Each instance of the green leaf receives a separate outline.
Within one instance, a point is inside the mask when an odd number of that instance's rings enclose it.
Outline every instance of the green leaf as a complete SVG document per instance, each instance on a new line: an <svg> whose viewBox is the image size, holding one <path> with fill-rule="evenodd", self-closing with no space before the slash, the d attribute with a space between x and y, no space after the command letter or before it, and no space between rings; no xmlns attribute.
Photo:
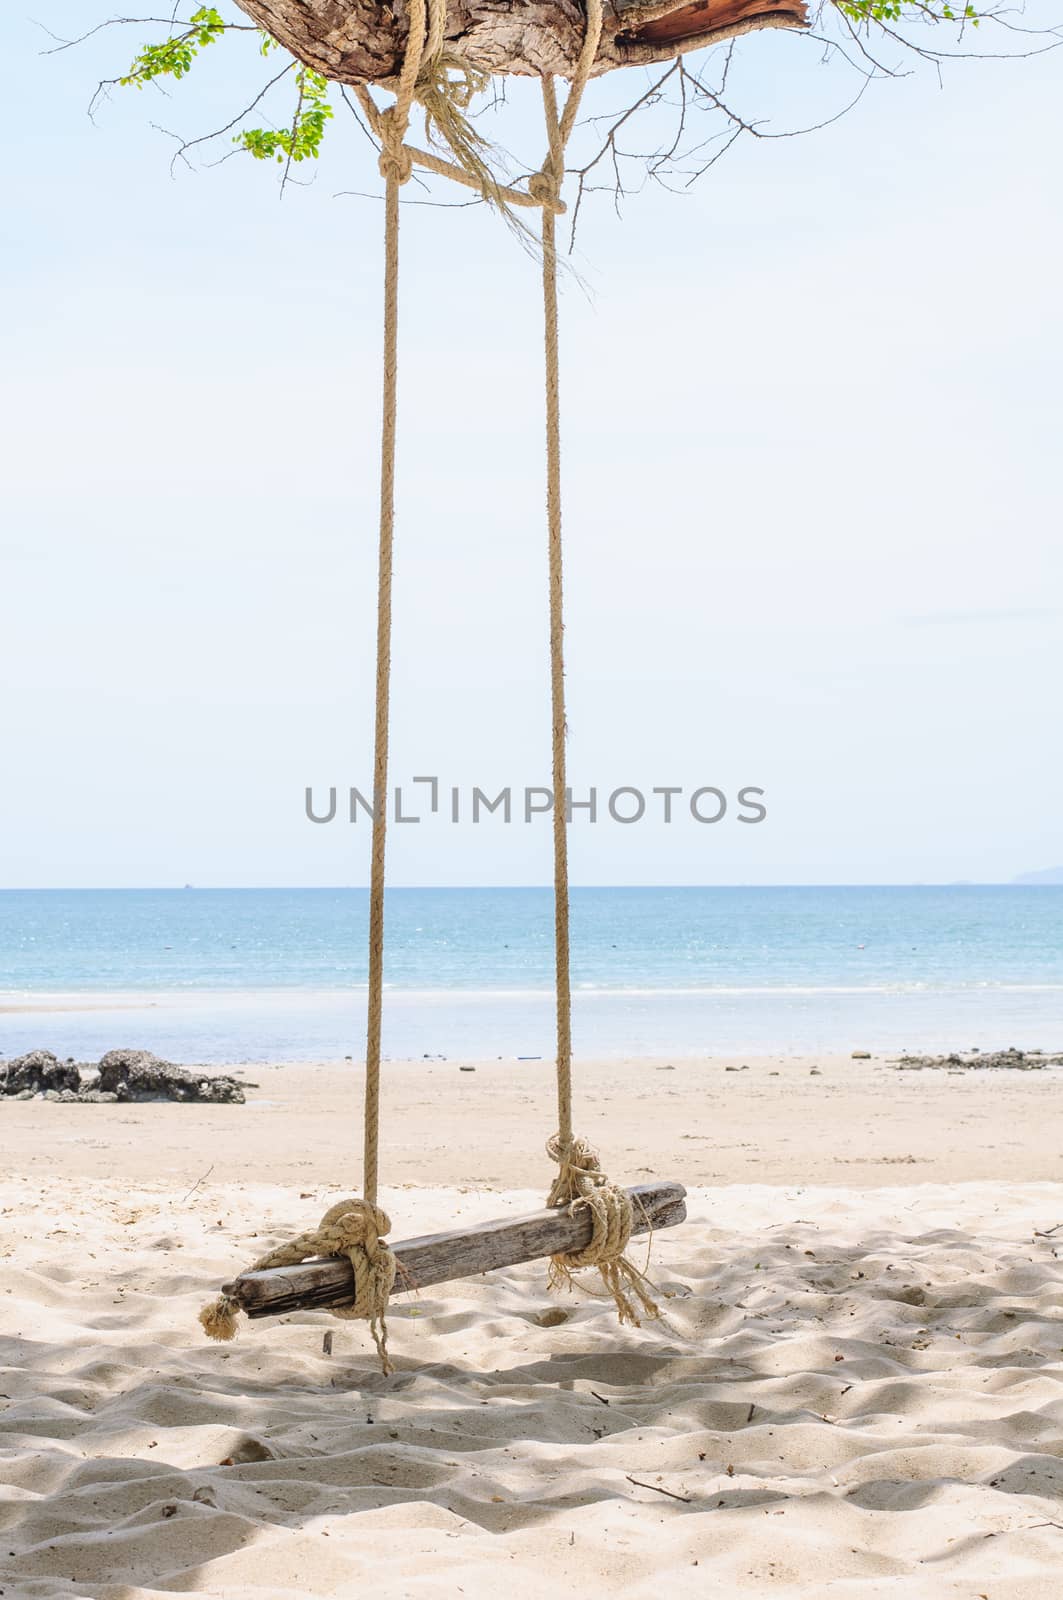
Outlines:
<svg viewBox="0 0 1063 1600"><path fill-rule="evenodd" d="M856 24L893 24L910 21L958 23L962 21L977 26L981 17L973 4L966 3L959 16L949 0L930 0L925 4L910 0L866 0L834 0L840 12Z"/></svg>
<svg viewBox="0 0 1063 1600"><path fill-rule="evenodd" d="M256 159L300 162L318 157L328 121L335 115L328 100L329 84L325 78L307 68L301 68L295 76L298 95L296 110L291 123L287 128L274 130L260 129L243 129L234 138L234 143Z"/></svg>
<svg viewBox="0 0 1063 1600"><path fill-rule="evenodd" d="M221 14L214 7L202 7L192 14L188 28L182 33L170 37L158 44L145 46L135 58L127 74L118 80L124 86L133 85L140 88L160 77L171 76L179 80L187 74L199 50L215 42L227 29Z"/></svg>

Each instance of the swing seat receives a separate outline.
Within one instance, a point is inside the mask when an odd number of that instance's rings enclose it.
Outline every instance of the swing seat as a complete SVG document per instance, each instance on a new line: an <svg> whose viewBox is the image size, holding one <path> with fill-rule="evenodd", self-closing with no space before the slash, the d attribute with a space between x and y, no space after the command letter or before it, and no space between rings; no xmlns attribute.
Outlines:
<svg viewBox="0 0 1063 1600"><path fill-rule="evenodd" d="M576 1252L590 1244L593 1225L587 1208L548 1208L520 1217L494 1220L443 1233L419 1237L391 1245L398 1265L392 1296L558 1254ZM222 1291L252 1319L283 1315L296 1310L321 1310L354 1302L354 1273L348 1257L333 1256L247 1273L224 1285ZM644 1234L679 1225L686 1219L686 1191L680 1183L661 1181L627 1188L636 1215L632 1234Z"/></svg>

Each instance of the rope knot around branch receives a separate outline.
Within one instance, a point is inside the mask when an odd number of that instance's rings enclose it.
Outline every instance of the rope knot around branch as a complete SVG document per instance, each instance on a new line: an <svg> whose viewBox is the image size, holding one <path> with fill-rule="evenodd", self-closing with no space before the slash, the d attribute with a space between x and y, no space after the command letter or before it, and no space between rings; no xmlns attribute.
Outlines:
<svg viewBox="0 0 1063 1600"><path fill-rule="evenodd" d="M413 158L409 151L403 144L397 150L383 149L378 160L378 167L381 175L386 181L393 179L400 187L408 182L412 176L413 168Z"/></svg>
<svg viewBox="0 0 1063 1600"><path fill-rule="evenodd" d="M296 1264L315 1256L346 1255L351 1262L356 1292L351 1305L330 1307L332 1314L344 1320L367 1319L385 1375L391 1371L387 1350L386 1310L396 1273L396 1260L384 1237L392 1228L388 1215L380 1208L361 1198L346 1198L329 1208L318 1226L261 1257L247 1270L256 1271ZM224 1293L200 1312L200 1321L208 1337L222 1342L235 1338L239 1303Z"/></svg>
<svg viewBox="0 0 1063 1600"><path fill-rule="evenodd" d="M654 1319L659 1313L648 1278L624 1257L634 1227L634 1209L627 1191L611 1182L601 1169L598 1154L586 1139L575 1136L565 1140L557 1133L548 1141L547 1152L560 1167L547 1199L548 1206L567 1206L572 1215L581 1209L589 1212L592 1225L591 1240L582 1249L552 1256L549 1278L551 1288L574 1288L574 1273L585 1266L598 1268L606 1293L614 1300L620 1321L640 1326L639 1312Z"/></svg>
<svg viewBox="0 0 1063 1600"><path fill-rule="evenodd" d="M567 208L560 197L560 183L553 173L544 168L530 177L528 183L528 194L544 209L556 216L564 214Z"/></svg>

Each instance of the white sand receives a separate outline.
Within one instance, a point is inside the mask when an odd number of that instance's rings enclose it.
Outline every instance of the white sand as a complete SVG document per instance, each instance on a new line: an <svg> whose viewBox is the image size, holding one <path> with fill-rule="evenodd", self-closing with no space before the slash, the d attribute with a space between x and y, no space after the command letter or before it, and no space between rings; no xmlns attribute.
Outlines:
<svg viewBox="0 0 1063 1600"><path fill-rule="evenodd" d="M1063 1142L1059 1137L1063 1066L1036 1071L897 1072L884 1057L859 1062L838 1056L581 1061L575 1067L578 1130L598 1145L612 1174L636 1183L651 1175L678 1177L689 1185L754 1182L877 1185L990 1178L1063 1181ZM95 1107L4 1103L0 1128L10 1170L41 1175L42 1188L72 1176L170 1181L184 1192L213 1164L213 1175L302 1185L357 1181L361 1148L362 1069L352 1064L248 1065L243 1076L257 1083L244 1110L176 1105ZM552 1061L387 1062L383 1087L381 1169L388 1182L424 1185L466 1184L498 1190L547 1187L546 1138L555 1125Z"/></svg>
<svg viewBox="0 0 1063 1600"><path fill-rule="evenodd" d="M887 1166L890 1188L731 1184L693 1191L689 1224L654 1239L654 1277L679 1291L658 1326L621 1331L605 1306L583 1297L551 1299L537 1263L395 1301L390 1324L397 1375L383 1379L362 1328L313 1314L249 1326L226 1348L201 1339L194 1312L225 1276L319 1213L334 1195L284 1102L241 1108L3 1106L5 1155L0 1313L0 1589L5 1597L193 1595L232 1597L488 1596L661 1595L1026 1600L1063 1591L1063 1233L1037 1236L1063 1220L1063 1185L1024 1179L1021 1152L1008 1181L982 1181L984 1095L995 1104L998 1142L1005 1145L1052 1074L976 1082L911 1074L897 1091L905 1108L846 1145L846 1162L885 1160L923 1102L920 1152L938 1142L956 1180L904 1186L921 1168ZM399 1236L538 1205L540 1193L409 1187L384 1194ZM674 1123L664 1115L645 1131L662 1176L691 1177L690 1105ZM749 1103L743 1161L797 1162L773 1113L759 1124ZM452 1133L451 1173L474 1135L436 1102L431 1181ZM285 1122L303 1175L253 1183L282 1147ZM1029 1127L1034 1171L1051 1158L1046 1098ZM794 1107L824 1086L803 1068L787 1136L802 1141ZM728 1079L732 1118L750 1095L751 1071ZM390 1155L404 1173L419 1154L397 1130ZM421 1096L428 1081L412 1068L403 1092ZM515 1114L514 1166L524 1162L520 1111ZM334 1356L322 1356L324 1329L334 1329ZM836 1166L847 1184L863 1167Z"/></svg>

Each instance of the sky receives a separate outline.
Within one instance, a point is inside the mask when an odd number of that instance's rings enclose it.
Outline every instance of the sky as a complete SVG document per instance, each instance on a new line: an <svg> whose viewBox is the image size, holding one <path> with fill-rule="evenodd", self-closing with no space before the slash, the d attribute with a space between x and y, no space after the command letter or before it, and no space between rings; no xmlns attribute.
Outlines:
<svg viewBox="0 0 1063 1600"><path fill-rule="evenodd" d="M592 197L583 211L562 303L569 764L576 799L598 791L598 820L577 812L570 834L574 883L824 883L994 881L1063 861L1063 743L1058 735L1063 636L1058 444L1063 428L1058 159L1063 51L1024 61L961 61L873 84L849 116L805 138L739 141L701 181L680 191ZM42 25L67 38L91 22L82 0L33 0L0 22L0 73L11 141L0 218L0 700L0 886L358 884L367 881L368 827L343 821L346 790L370 788L382 220L374 156L351 118L338 119L318 169L279 196L277 169L237 158L171 176L172 129L190 137L225 122L262 71L253 53L227 40L170 96L121 90L86 118L96 80L117 75L150 29L107 30L77 49L49 55ZM426 810L414 776L439 777L441 810L391 830L388 865L395 884L548 883L549 823L523 820L523 789L550 783L539 305L536 261L486 209L408 204L403 207L400 457L395 583L392 771L408 813ZM771 131L820 120L847 102L855 82L808 41L757 34L738 45L734 93ZM528 166L542 154L532 86L517 83L497 125ZM514 820L449 821L452 787L467 818L473 788L514 792ZM634 73L592 86L588 115L623 106L644 81ZM606 801L622 785L648 796L638 824L612 821ZM695 821L688 796L711 785L729 801L719 823ZM329 825L306 819L306 787L320 810L334 784L341 814ZM738 821L742 788L763 789L764 821ZM668 825L654 787L682 789Z"/></svg>

